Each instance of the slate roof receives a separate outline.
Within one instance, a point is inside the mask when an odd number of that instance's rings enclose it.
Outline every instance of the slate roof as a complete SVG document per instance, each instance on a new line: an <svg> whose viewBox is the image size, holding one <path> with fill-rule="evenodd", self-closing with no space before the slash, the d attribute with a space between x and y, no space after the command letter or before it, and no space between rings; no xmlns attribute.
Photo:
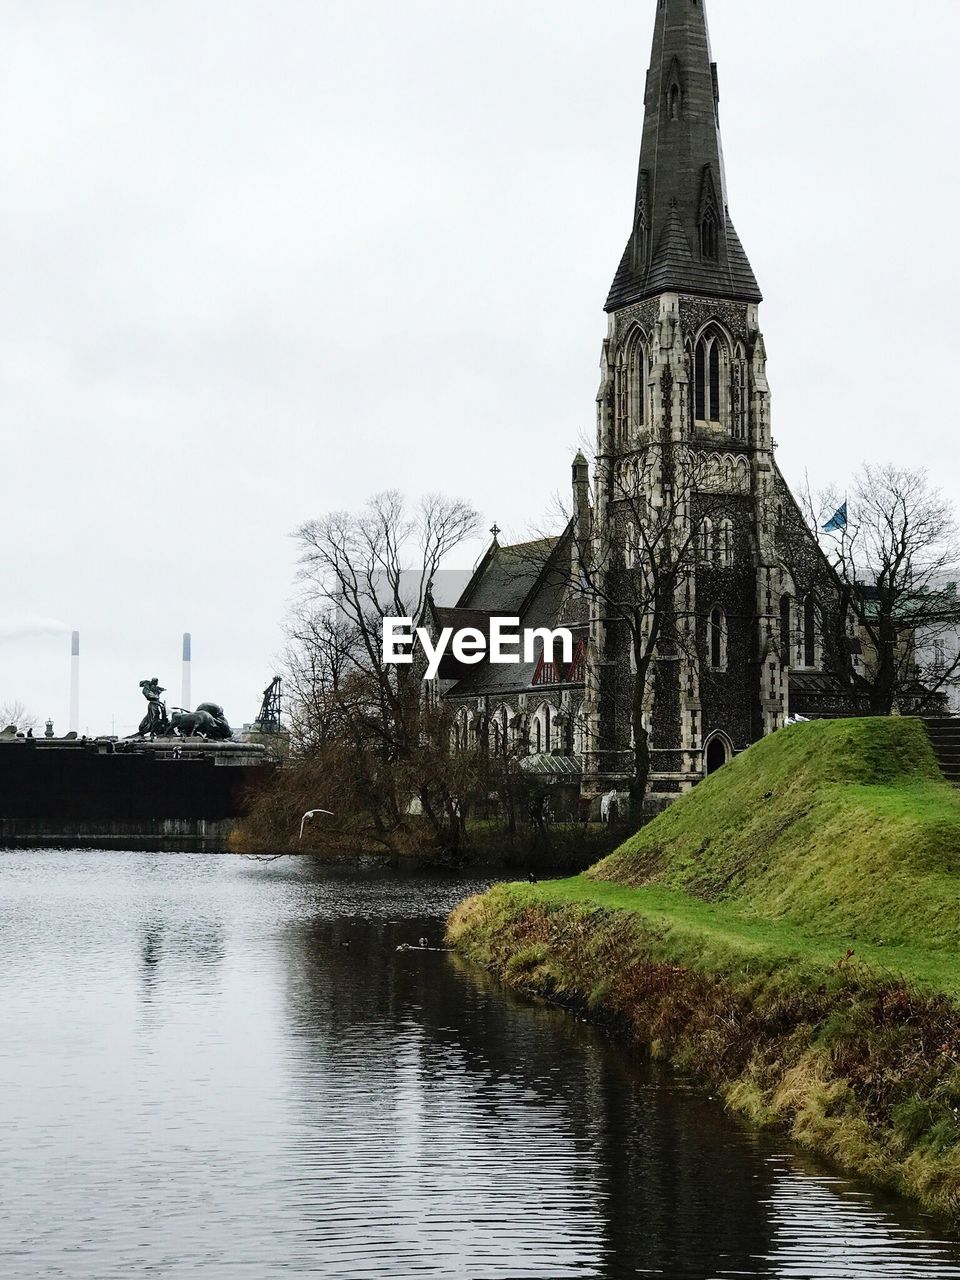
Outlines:
<svg viewBox="0 0 960 1280"><path fill-rule="evenodd" d="M556 536L503 547L494 541L458 601L458 607L478 609L496 613L500 616L519 616L528 597L540 578L543 567L560 542L560 538Z"/></svg>
<svg viewBox="0 0 960 1280"><path fill-rule="evenodd" d="M491 545L454 610L448 611L449 615L465 618L472 615L488 620L491 616L520 617L521 628L559 627L569 583L569 571L558 567L562 558L570 554L572 528L568 527L562 535L509 546ZM503 697L530 690L543 647L539 643L534 663L492 664L486 661L468 668L445 696L455 698ZM576 637L587 628L575 625L570 627ZM443 677L447 668L441 666L439 674ZM481 625L462 621L459 625Z"/></svg>
<svg viewBox="0 0 960 1280"><path fill-rule="evenodd" d="M845 692L847 687L840 677L831 672L791 669L789 675L789 681L791 692L809 694L815 694L838 695Z"/></svg>
<svg viewBox="0 0 960 1280"><path fill-rule="evenodd" d="M493 614L484 610L432 605L431 614L432 629L435 640L442 628L450 628L455 632L470 628L475 628L489 638L490 624ZM461 664L448 648L441 659L437 674L440 681L458 681L474 670L470 665Z"/></svg>
<svg viewBox="0 0 960 1280"><path fill-rule="evenodd" d="M490 620L492 613L483 610L462 608L457 606L452 607L434 606L433 614L437 624L440 628L450 627L456 630L471 627L477 628L487 634Z"/></svg>
<svg viewBox="0 0 960 1280"><path fill-rule="evenodd" d="M607 299L606 310L611 311L649 296L671 291L759 302L762 294L729 214L719 121L719 88L710 47L704 0L664 0L657 13L650 67L646 83L644 122L633 229ZM700 252L700 224L707 208L712 206L718 221L717 256L712 260Z"/></svg>
<svg viewBox="0 0 960 1280"><path fill-rule="evenodd" d="M721 262L709 263L695 257L677 210L673 211L648 268L637 271L632 267L632 241L628 243L612 284L605 310L612 311L648 297L669 291L711 297L760 302L762 297L752 269L728 213L726 217L727 250Z"/></svg>

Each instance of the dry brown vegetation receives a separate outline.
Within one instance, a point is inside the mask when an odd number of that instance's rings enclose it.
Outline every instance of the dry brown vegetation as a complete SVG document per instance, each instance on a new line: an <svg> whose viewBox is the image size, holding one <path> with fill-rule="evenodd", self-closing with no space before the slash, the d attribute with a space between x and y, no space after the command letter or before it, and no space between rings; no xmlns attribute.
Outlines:
<svg viewBox="0 0 960 1280"><path fill-rule="evenodd" d="M646 1046L650 1052L720 1091L731 1109L762 1125L783 1128L800 1144L871 1181L914 1196L929 1209L960 1219L960 1067L960 1010L944 996L917 993L902 982L876 979L858 968L819 969L800 964L754 969L733 959L725 972L700 970L669 936L634 913L593 909L541 898L527 886L503 886L461 905L450 918L449 940L513 988L572 1006Z"/></svg>

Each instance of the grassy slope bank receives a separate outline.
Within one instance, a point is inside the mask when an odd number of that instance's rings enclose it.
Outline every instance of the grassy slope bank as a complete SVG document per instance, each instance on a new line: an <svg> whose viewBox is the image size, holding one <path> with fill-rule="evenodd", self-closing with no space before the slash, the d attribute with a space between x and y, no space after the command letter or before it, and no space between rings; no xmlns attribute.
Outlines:
<svg viewBox="0 0 960 1280"><path fill-rule="evenodd" d="M943 783L919 722L863 720L800 725L756 745L581 878L538 886L503 885L462 905L450 919L450 940L516 987L570 1001L626 1028L653 1050L721 1088L731 1106L759 1122L787 1127L797 1140L855 1172L914 1195L928 1206L960 1217L960 958L960 794Z"/></svg>
<svg viewBox="0 0 960 1280"><path fill-rule="evenodd" d="M742 912L764 918L790 920L810 931L919 948L957 948L960 943L960 792L943 781L921 721L906 719L813 722L792 727L755 745L598 865L590 876L624 885L664 885L706 900L735 904Z"/></svg>

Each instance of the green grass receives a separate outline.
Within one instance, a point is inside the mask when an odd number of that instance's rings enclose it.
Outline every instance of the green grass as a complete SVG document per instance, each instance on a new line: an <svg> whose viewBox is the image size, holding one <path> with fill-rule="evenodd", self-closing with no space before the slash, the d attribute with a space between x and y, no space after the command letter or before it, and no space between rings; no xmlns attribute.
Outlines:
<svg viewBox="0 0 960 1280"><path fill-rule="evenodd" d="M558 999L617 1025L663 1058L711 1083L735 1111L762 1125L776 1125L838 1166L905 1193L960 1223L960 794L942 780L921 722L902 719L810 723L785 730L757 744L672 807L583 876L535 884L502 884L459 905L447 925L451 943L517 989Z"/></svg>
<svg viewBox="0 0 960 1280"><path fill-rule="evenodd" d="M590 878L623 886L676 890L698 900L726 905L744 922L754 919L794 927L805 935L847 939L865 954L883 946L907 970L943 971L956 989L948 962L923 959L922 952L960 949L960 792L943 780L920 720L896 718L814 722L791 727L759 742L674 805L589 872Z"/></svg>
<svg viewBox="0 0 960 1280"><path fill-rule="evenodd" d="M635 889L582 876L533 885L525 884L498 885L490 894L509 912L537 907L549 910L564 906L630 913L638 917L647 931L657 936L662 950L676 963L727 976L791 972L798 982L819 981L833 972L852 972L886 981L905 981L923 989L941 992L960 1002L960 955L944 950L905 945L882 945L867 943L850 934L812 934L788 922L741 914L724 903L710 903L660 884Z"/></svg>

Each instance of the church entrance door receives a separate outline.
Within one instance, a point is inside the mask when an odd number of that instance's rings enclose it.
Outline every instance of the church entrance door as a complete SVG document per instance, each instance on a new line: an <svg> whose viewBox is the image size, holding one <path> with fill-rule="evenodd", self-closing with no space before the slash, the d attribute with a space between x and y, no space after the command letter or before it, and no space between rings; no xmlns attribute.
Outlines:
<svg viewBox="0 0 960 1280"><path fill-rule="evenodd" d="M729 756L727 743L722 737L716 736L709 741L706 750L706 775L711 775L727 763Z"/></svg>

